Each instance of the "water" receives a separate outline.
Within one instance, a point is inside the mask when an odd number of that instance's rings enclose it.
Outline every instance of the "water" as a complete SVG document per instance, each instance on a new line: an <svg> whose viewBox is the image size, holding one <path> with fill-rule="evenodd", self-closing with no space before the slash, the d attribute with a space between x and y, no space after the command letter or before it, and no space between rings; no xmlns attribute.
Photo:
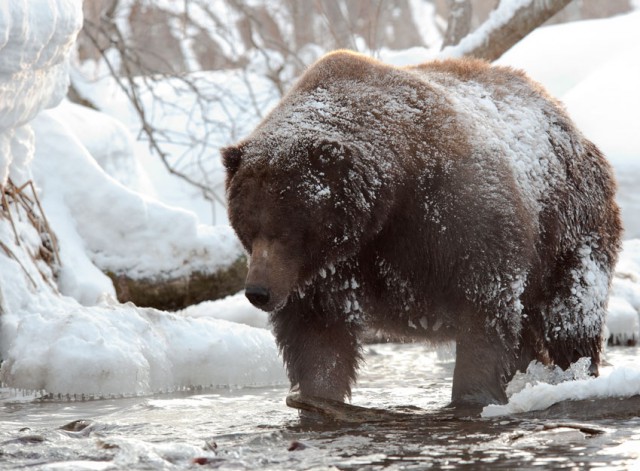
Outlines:
<svg viewBox="0 0 640 471"><path fill-rule="evenodd" d="M640 418L593 420L576 424L572 421L527 418L455 419L442 409L449 399L453 362L419 344L369 346L365 352L366 363L353 396L353 404L364 406L407 411L414 407L427 410L409 420L349 425L301 424L297 412L284 404L287 387L166 394L152 397L91 401L41 402L18 397L4 398L0 403L0 469L118 470L123 469L244 469L291 470L314 469L368 470L455 469L499 468L506 469L581 469L597 467L607 469L630 469L640 466ZM637 362L638 348L618 348L610 351L609 360L617 364Z"/></svg>

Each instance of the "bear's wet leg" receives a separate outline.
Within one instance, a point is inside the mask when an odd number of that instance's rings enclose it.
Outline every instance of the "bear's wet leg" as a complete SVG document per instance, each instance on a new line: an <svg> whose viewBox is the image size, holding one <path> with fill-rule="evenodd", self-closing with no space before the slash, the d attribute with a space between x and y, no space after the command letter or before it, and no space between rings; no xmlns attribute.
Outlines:
<svg viewBox="0 0 640 471"><path fill-rule="evenodd" d="M555 279L555 293L548 309L547 319L546 340L551 361L563 369L567 369L573 363L582 357L589 357L591 361L590 372L597 377L603 338L602 333L606 311L609 284L611 276L610 263L595 241L586 237L583 244L574 252L561 258L561 264Z"/></svg>
<svg viewBox="0 0 640 471"><path fill-rule="evenodd" d="M505 385L512 375L513 352L505 347L505 343L495 338L489 338L487 330L484 326L475 326L459 332L456 341L456 361L454 371L451 406L458 408L479 407L494 403L502 404L507 402L505 390Z"/></svg>
<svg viewBox="0 0 640 471"><path fill-rule="evenodd" d="M342 401L351 395L351 386L355 380L360 354L359 344L357 338L357 326L344 320L326 320L328 316L318 314L294 302L290 303L271 317L277 342L282 353L292 388L297 388L302 395Z"/></svg>

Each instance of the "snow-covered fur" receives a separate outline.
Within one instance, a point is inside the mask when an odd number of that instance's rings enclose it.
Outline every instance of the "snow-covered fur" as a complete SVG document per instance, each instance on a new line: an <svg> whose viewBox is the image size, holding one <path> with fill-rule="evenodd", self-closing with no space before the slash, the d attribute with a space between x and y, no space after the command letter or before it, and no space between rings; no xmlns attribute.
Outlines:
<svg viewBox="0 0 640 471"><path fill-rule="evenodd" d="M457 346L452 398L454 404L483 404L506 401L504 386L518 368L523 371L532 359L566 368L579 357L590 357L596 373L611 272L619 250L621 226L614 198L615 185L611 169L598 149L576 129L558 102L520 72L474 60L439 61L399 69L350 52L338 51L318 60L249 137L236 146L223 149L230 221L251 257L245 293L254 304L272 313L271 317L292 385L298 385L304 394L342 400L349 395L359 359L359 336L365 327L379 328L391 334L439 341L456 340Z"/></svg>

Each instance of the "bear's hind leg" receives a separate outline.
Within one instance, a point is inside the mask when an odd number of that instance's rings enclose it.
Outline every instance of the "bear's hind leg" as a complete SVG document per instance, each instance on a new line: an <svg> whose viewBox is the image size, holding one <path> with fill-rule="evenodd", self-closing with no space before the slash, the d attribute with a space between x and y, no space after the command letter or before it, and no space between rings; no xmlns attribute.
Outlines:
<svg viewBox="0 0 640 471"><path fill-rule="evenodd" d="M547 313L546 341L551 361L563 369L567 369L573 363L582 357L591 357L591 373L597 376L603 339L602 334L606 312L609 285L612 271L606 256L599 248L597 243L588 238L575 252L560 259L560 266L554 284L555 292Z"/></svg>
<svg viewBox="0 0 640 471"><path fill-rule="evenodd" d="M505 385L512 375L514 352L507 348L504 342L496 338L495 333L490 334L483 321L482 316L478 316L471 325L458 332L456 343L456 360L453 379L451 406L458 408L478 407L490 404L502 404L507 402L505 390Z"/></svg>

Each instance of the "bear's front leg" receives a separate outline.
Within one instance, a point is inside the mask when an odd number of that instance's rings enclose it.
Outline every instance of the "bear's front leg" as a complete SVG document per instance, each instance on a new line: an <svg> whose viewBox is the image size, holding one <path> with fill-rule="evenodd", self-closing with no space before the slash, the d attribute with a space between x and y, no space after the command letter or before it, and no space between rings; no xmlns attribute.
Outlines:
<svg viewBox="0 0 640 471"><path fill-rule="evenodd" d="M355 380L360 354L360 350L357 337L358 326L345 317L333 312L327 312L317 305L310 296L301 299L297 294L291 296L284 308L270 314L275 336L283 357L292 388L297 387L302 395L343 401L351 394L351 386Z"/></svg>

